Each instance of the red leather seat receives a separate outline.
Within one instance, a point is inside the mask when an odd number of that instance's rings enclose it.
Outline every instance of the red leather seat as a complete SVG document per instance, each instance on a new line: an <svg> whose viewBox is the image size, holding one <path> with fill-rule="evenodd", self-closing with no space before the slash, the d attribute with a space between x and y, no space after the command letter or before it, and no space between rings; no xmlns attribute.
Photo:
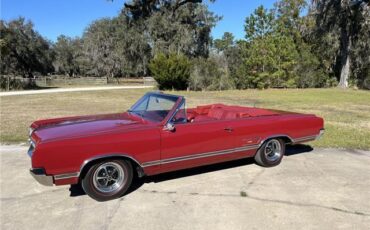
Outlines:
<svg viewBox="0 0 370 230"><path fill-rule="evenodd" d="M220 108L211 108L208 113L208 116L216 119L221 119L223 118L225 113L224 109Z"/></svg>
<svg viewBox="0 0 370 230"><path fill-rule="evenodd" d="M193 120L193 122L206 121L217 120L214 118L210 117L206 115L200 115L196 116Z"/></svg>

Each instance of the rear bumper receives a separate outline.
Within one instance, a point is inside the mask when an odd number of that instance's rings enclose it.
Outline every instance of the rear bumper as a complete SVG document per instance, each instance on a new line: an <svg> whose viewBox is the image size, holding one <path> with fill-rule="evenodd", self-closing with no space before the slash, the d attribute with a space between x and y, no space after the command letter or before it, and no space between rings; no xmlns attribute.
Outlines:
<svg viewBox="0 0 370 230"><path fill-rule="evenodd" d="M318 140L324 135L325 131L325 129L320 129L320 131L318 135L316 136L316 140Z"/></svg>
<svg viewBox="0 0 370 230"><path fill-rule="evenodd" d="M47 186L53 186L53 176L49 176L45 174L45 170L42 168L33 168L35 169L30 169L30 173L36 181L37 181L41 184Z"/></svg>

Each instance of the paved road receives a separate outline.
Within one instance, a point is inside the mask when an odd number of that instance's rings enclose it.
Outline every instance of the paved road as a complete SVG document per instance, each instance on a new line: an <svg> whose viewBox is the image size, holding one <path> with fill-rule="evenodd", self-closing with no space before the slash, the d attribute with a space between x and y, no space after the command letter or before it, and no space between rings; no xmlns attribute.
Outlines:
<svg viewBox="0 0 370 230"><path fill-rule="evenodd" d="M0 92L0 97L6 96L10 96L25 95L34 94L55 93L67 92L88 91L108 90L121 89L138 89L149 88L153 88L153 86L106 86L100 87L102 86L98 87L90 87L70 88L62 88L52 89L32 90L17 91L5 92Z"/></svg>
<svg viewBox="0 0 370 230"><path fill-rule="evenodd" d="M71 190L67 186L57 187L43 187L31 178L27 171L30 165L25 146L1 146L1 229L172 229L322 229L370 229L370 152L362 151L326 149L313 150L304 146L289 149L289 156L285 157L281 165L273 168L263 168L256 165L250 160L245 160L213 166L167 174L150 178L136 183L131 193L119 199L107 202L99 203L82 194L78 187Z"/></svg>

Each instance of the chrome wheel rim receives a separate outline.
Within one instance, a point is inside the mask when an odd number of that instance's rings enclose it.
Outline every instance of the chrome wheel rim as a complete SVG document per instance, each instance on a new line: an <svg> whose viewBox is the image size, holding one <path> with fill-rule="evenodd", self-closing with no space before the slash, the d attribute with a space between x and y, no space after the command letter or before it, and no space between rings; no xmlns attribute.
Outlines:
<svg viewBox="0 0 370 230"><path fill-rule="evenodd" d="M266 144L264 151L265 156L268 161L272 162L278 160L281 156L281 145L279 141L274 139L273 140L269 140Z"/></svg>
<svg viewBox="0 0 370 230"><path fill-rule="evenodd" d="M110 193L120 189L124 182L124 172L122 166L117 163L113 162L108 162L99 166L95 171L93 177L93 183L95 188L99 191L105 193Z"/></svg>

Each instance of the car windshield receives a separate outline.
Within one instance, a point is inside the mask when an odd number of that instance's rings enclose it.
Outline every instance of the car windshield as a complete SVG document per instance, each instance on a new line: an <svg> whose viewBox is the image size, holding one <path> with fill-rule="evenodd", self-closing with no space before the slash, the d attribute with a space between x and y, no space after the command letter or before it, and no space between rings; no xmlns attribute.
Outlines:
<svg viewBox="0 0 370 230"><path fill-rule="evenodd" d="M147 93L132 106L128 111L129 112L140 116L144 119L148 119L153 121L160 122L165 118L175 105L180 96L169 95L157 93Z"/></svg>

